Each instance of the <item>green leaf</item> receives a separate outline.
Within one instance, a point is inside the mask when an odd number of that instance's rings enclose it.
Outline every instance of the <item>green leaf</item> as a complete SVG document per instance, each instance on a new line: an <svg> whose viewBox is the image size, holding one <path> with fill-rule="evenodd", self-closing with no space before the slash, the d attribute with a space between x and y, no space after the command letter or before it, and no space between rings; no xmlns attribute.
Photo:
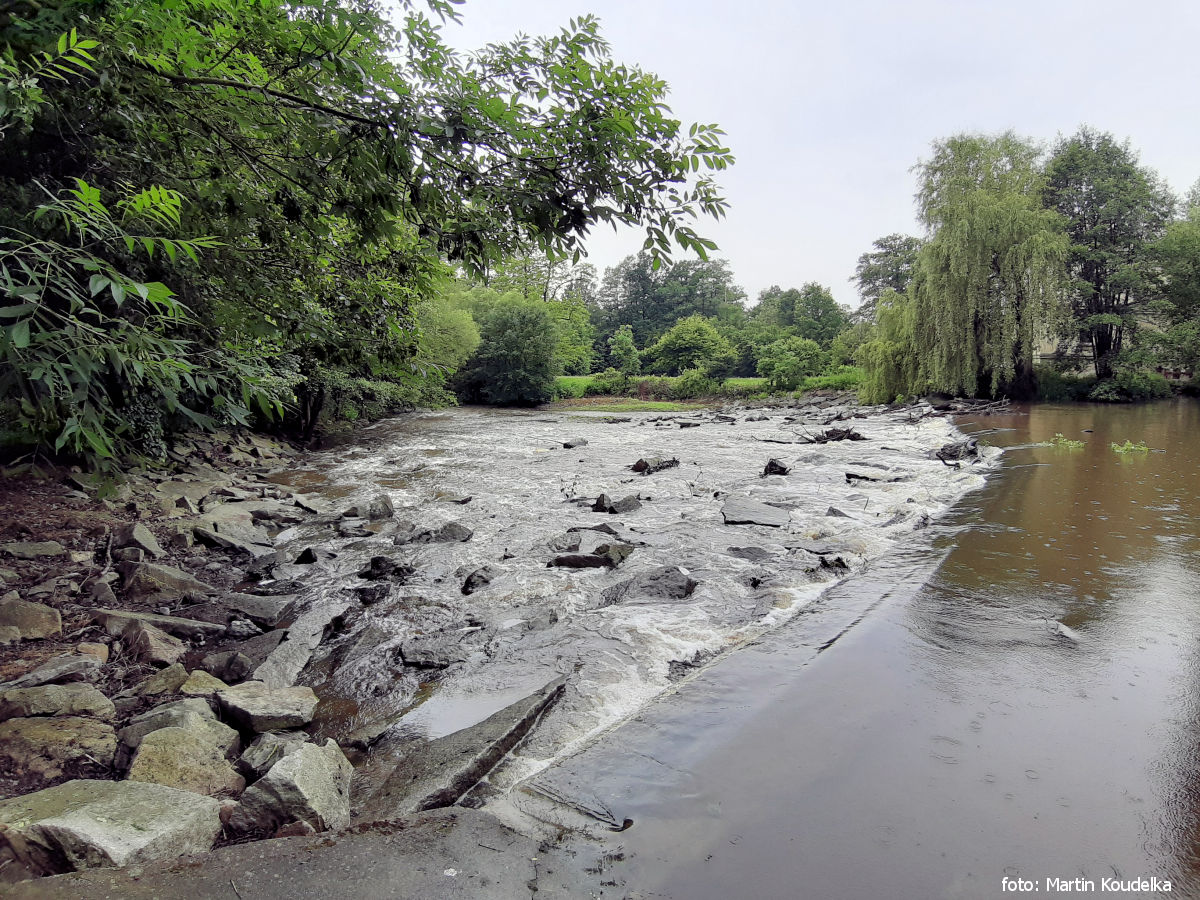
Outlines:
<svg viewBox="0 0 1200 900"><path fill-rule="evenodd" d="M16 323L11 330L11 337L14 348L23 349L29 346L30 340L30 325L28 319Z"/></svg>

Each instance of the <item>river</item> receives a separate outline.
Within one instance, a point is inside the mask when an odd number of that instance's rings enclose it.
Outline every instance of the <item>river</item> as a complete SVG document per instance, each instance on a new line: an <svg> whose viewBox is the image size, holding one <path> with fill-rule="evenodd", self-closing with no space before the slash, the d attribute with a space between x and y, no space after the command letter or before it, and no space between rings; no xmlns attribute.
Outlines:
<svg viewBox="0 0 1200 900"><path fill-rule="evenodd" d="M600 808L631 827L599 837L595 882L631 897L722 898L943 898L1008 896L1018 884L1043 894L1074 890L1114 896L1200 896L1200 460L1200 404L1182 400L1135 407L1041 405L957 424L1006 450L984 488L965 496L946 517L834 587L797 617L695 676L615 731L524 783L498 809L512 820L587 827L574 811ZM1152 450L1118 455L1109 444L1143 440ZM1058 435L1085 442L1084 447L1034 446Z"/></svg>

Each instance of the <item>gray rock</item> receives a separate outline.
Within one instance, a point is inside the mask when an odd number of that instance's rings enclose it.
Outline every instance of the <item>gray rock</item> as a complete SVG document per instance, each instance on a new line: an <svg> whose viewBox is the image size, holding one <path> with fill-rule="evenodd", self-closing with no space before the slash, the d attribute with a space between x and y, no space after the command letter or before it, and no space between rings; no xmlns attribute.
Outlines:
<svg viewBox="0 0 1200 900"><path fill-rule="evenodd" d="M216 588L201 582L179 568L153 563L144 562L131 564L123 564L121 568L126 592L132 597L138 598L154 594L175 597L200 597L220 592Z"/></svg>
<svg viewBox="0 0 1200 900"><path fill-rule="evenodd" d="M201 664L204 670L227 683L240 681L248 677L254 666L253 661L244 653L234 650L209 654L203 657Z"/></svg>
<svg viewBox="0 0 1200 900"><path fill-rule="evenodd" d="M242 619L235 619L229 623L227 630L228 635L232 638L240 640L250 638L258 635L262 633L261 629L248 620Z"/></svg>
<svg viewBox="0 0 1200 900"><path fill-rule="evenodd" d="M76 715L110 720L115 714L114 704L92 685L75 683L66 685L47 685L35 687L10 689L0 693L0 720L23 717Z"/></svg>
<svg viewBox="0 0 1200 900"><path fill-rule="evenodd" d="M22 639L20 630L14 626L4 625L0 625L0 646L6 645L18 642Z"/></svg>
<svg viewBox="0 0 1200 900"><path fill-rule="evenodd" d="M790 467L777 458L770 458L765 466L762 474L764 477L772 475L788 475L791 471Z"/></svg>
<svg viewBox="0 0 1200 900"><path fill-rule="evenodd" d="M238 766L247 776L255 780L263 776L280 760L309 742L308 734L302 732L273 732L259 735L242 754Z"/></svg>
<svg viewBox="0 0 1200 900"><path fill-rule="evenodd" d="M245 792L229 823L235 831L249 831L257 829L275 829L294 820L306 822L317 831L345 828L349 823L350 803L350 784L353 768L335 742L328 739L324 746L305 744L275 763L268 773Z"/></svg>
<svg viewBox="0 0 1200 900"><path fill-rule="evenodd" d="M213 696L218 692L227 688L230 685L202 669L198 669L189 674L185 682L180 686L179 691L182 695L191 697L202 696Z"/></svg>
<svg viewBox="0 0 1200 900"><path fill-rule="evenodd" d="M468 575L461 589L462 594L469 595L489 584L497 577L501 574L501 570L495 567L488 565L475 570Z"/></svg>
<svg viewBox="0 0 1200 900"><path fill-rule="evenodd" d="M217 720L208 702L200 698L189 698L160 705L135 716L117 733L118 747L115 763L118 768L125 768L146 735L168 727L183 728L203 733L208 741L220 748L223 756L231 755L240 747L240 740L235 730Z"/></svg>
<svg viewBox="0 0 1200 900"><path fill-rule="evenodd" d="M587 568L614 568L624 561L635 548L632 545L618 542L613 542L598 545L592 553L565 554L555 557L548 565L554 567Z"/></svg>
<svg viewBox="0 0 1200 900"><path fill-rule="evenodd" d="M367 502L350 507L342 514L344 518L361 518L374 521L394 517L394 507L390 496L385 493L380 493Z"/></svg>
<svg viewBox="0 0 1200 900"><path fill-rule="evenodd" d="M399 546L412 543L420 544L465 542L470 540L473 536L472 530L458 522L449 522L435 529L418 529L410 525L411 530L401 528L394 537L393 543Z"/></svg>
<svg viewBox="0 0 1200 900"><path fill-rule="evenodd" d="M641 508L641 504L637 497L632 495L625 497L620 500L614 501L605 494L601 494L592 506L593 511L613 514L631 512Z"/></svg>
<svg viewBox="0 0 1200 900"><path fill-rule="evenodd" d="M295 598L289 595L281 595L267 596L245 593L230 592L222 595L215 601L219 604L236 611L253 620L271 626L279 620Z"/></svg>
<svg viewBox="0 0 1200 900"><path fill-rule="evenodd" d="M94 620L104 628L111 636L120 636L131 624L140 623L153 626L162 631L189 639L206 639L222 636L226 629L225 625L201 620L155 614L106 609L98 609L93 614Z"/></svg>
<svg viewBox="0 0 1200 900"><path fill-rule="evenodd" d="M133 548L138 549L156 559L160 559L166 555L153 534L146 526L140 523L119 526L114 533L113 547L122 548Z"/></svg>
<svg viewBox="0 0 1200 900"><path fill-rule="evenodd" d="M573 449L583 447L588 445L587 439L580 437L574 437L562 443L563 449Z"/></svg>
<svg viewBox="0 0 1200 900"><path fill-rule="evenodd" d="M481 648L486 639L485 631L477 628L438 631L412 637L402 643L401 654L405 664L419 668L441 669L468 659L472 653Z"/></svg>
<svg viewBox="0 0 1200 900"><path fill-rule="evenodd" d="M601 606L606 606L621 602L657 602L683 599L691 595L697 586L697 582L677 567L669 566L655 569L639 574L627 581L609 588L601 593Z"/></svg>
<svg viewBox="0 0 1200 900"><path fill-rule="evenodd" d="M283 687L293 684L320 644L329 625L352 607L349 602L334 602L314 607L299 617L287 631L287 638L278 645L254 671L253 678L274 687Z"/></svg>
<svg viewBox="0 0 1200 900"><path fill-rule="evenodd" d="M213 739L206 728L195 728L168 726L148 733L142 738L131 763L127 776L130 781L148 782L211 796L220 795L237 796L245 789L245 779L237 773L226 759L221 743Z"/></svg>
<svg viewBox="0 0 1200 900"><path fill-rule="evenodd" d="M133 654L142 661L160 667L165 667L178 662L187 651L188 646L178 639L167 634L154 626L142 621L134 621L129 623L122 633L122 639Z"/></svg>
<svg viewBox="0 0 1200 900"><path fill-rule="evenodd" d="M776 554L764 548L750 546L752 547L732 547L728 548L728 552L732 555L753 562L764 562L776 556Z"/></svg>
<svg viewBox="0 0 1200 900"><path fill-rule="evenodd" d="M392 585L384 582L374 584L354 587L351 591L363 605L370 606L386 600L390 596L392 589Z"/></svg>
<svg viewBox="0 0 1200 900"><path fill-rule="evenodd" d="M825 515L827 517L831 517L852 518L849 514L835 507L831 506L827 508Z"/></svg>
<svg viewBox="0 0 1200 900"><path fill-rule="evenodd" d="M21 797L0 801L0 846L9 851L19 867L31 876L69 872L93 867L144 864L209 851L220 831L219 803L211 798L154 784L84 780L75 780Z"/></svg>
<svg viewBox="0 0 1200 900"><path fill-rule="evenodd" d="M373 556L369 564L357 573L358 577L368 580L377 581L386 579L394 581L402 581L413 574L415 570L411 567L384 556Z"/></svg>
<svg viewBox="0 0 1200 900"><path fill-rule="evenodd" d="M665 459L660 457L644 457L635 462L630 468L633 472L638 472L644 475L650 475L679 465L679 460L676 458Z"/></svg>
<svg viewBox="0 0 1200 900"><path fill-rule="evenodd" d="M93 656L78 654L62 654L51 659L27 673L0 686L4 688L24 688L56 683L87 681L94 679L102 666L101 662Z"/></svg>
<svg viewBox="0 0 1200 900"><path fill-rule="evenodd" d="M192 531L197 541L207 546L231 551L257 559L273 555L275 551L266 534L251 528L236 528L231 525L226 525L219 531L197 525Z"/></svg>
<svg viewBox="0 0 1200 900"><path fill-rule="evenodd" d="M12 718L0 723L0 763L10 775L55 778L72 768L90 763L105 767L112 766L117 747L113 725L88 718L69 716Z"/></svg>
<svg viewBox="0 0 1200 900"><path fill-rule="evenodd" d="M722 509L725 525L746 524L753 524L771 527L782 527L788 524L790 517L788 511L746 498L737 497L726 499Z"/></svg>
<svg viewBox="0 0 1200 900"><path fill-rule="evenodd" d="M181 663L174 663L154 675L149 677L141 682L129 692L133 696L155 696L160 694L176 692L186 681L188 677L187 671Z"/></svg>
<svg viewBox="0 0 1200 900"><path fill-rule="evenodd" d="M42 558L65 556L67 552L63 546L57 541L45 541L41 542L19 542L0 544L0 553L4 553L18 559L31 560Z"/></svg>
<svg viewBox="0 0 1200 900"><path fill-rule="evenodd" d="M311 688L302 686L272 688L262 682L250 681L217 693L217 699L225 713L243 727L259 733L302 727L312 720L318 701Z"/></svg>
<svg viewBox="0 0 1200 900"><path fill-rule="evenodd" d="M6 594L6 599L0 602L0 624L17 628L23 639L39 639L61 634L61 616L57 610L43 604L16 599L8 599Z"/></svg>

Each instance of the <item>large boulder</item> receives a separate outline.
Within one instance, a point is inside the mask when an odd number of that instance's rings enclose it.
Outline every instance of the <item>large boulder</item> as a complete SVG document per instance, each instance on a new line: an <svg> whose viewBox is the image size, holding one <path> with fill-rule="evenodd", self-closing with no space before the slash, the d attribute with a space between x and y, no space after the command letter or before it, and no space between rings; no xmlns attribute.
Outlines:
<svg viewBox="0 0 1200 900"><path fill-rule="evenodd" d="M200 698L190 698L183 700L167 703L146 711L132 718L116 735L120 744L115 763L120 768L125 768L145 737L150 734L166 728L181 728L203 734L208 742L218 747L223 758L235 753L240 746L240 738L235 730L217 720L211 708L206 701Z"/></svg>
<svg viewBox="0 0 1200 900"><path fill-rule="evenodd" d="M315 606L299 617L287 631L287 638L273 649L262 663L255 668L253 678L273 687L285 687L294 683L300 673L324 638L326 630L334 620L343 615L352 607L348 602L336 602Z"/></svg>
<svg viewBox="0 0 1200 900"><path fill-rule="evenodd" d="M84 716L110 720L115 714L115 707L111 700L90 684L64 684L12 689L0 692L0 720L24 717L51 716Z"/></svg>
<svg viewBox="0 0 1200 900"><path fill-rule="evenodd" d="M398 527L397 532L393 539L393 543L398 546L409 544L446 543L465 542L470 540L473 536L472 530L458 522L449 522L437 528L418 528L411 523L403 523Z"/></svg>
<svg viewBox="0 0 1200 900"><path fill-rule="evenodd" d="M202 724L196 727L169 726L148 733L141 740L129 768L127 778L132 781L150 782L207 795L237 796L245 789L245 779L237 773L226 759L225 746L213 737L209 729Z"/></svg>
<svg viewBox="0 0 1200 900"><path fill-rule="evenodd" d="M220 831L220 803L206 796L149 783L75 780L18 798L0 801L0 859L13 860L14 866L0 865L0 881L100 867L145 864L209 851Z"/></svg>
<svg viewBox="0 0 1200 900"><path fill-rule="evenodd" d="M312 721L318 700L311 688L304 686L272 688L262 682L250 681L218 692L217 699L225 713L243 727L258 733L301 727Z"/></svg>
<svg viewBox="0 0 1200 900"><path fill-rule="evenodd" d="M349 823L350 803L350 784L353 768L334 740L327 740L324 746L305 744L284 757L272 767L268 773L246 791L230 820L230 827L237 831L272 830L291 822L301 821L309 824L317 831L345 828Z"/></svg>
<svg viewBox="0 0 1200 900"><path fill-rule="evenodd" d="M12 718L0 723L0 763L10 775L56 778L73 768L91 763L104 767L112 766L117 747L113 725L93 719L74 716Z"/></svg>
<svg viewBox="0 0 1200 900"><path fill-rule="evenodd" d="M790 519L789 511L743 497L731 497L723 504L722 513L726 525L745 524L753 524L771 527L785 527Z"/></svg>
<svg viewBox="0 0 1200 900"><path fill-rule="evenodd" d="M43 604L16 599L6 599L0 602L0 625L16 627L23 639L43 639L60 634L62 629L61 616L56 609Z"/></svg>

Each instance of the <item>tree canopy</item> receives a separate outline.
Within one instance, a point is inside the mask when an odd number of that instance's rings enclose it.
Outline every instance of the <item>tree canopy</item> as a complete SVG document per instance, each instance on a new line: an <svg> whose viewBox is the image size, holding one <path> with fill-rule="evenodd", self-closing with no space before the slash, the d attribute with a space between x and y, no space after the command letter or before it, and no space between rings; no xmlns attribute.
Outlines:
<svg viewBox="0 0 1200 900"><path fill-rule="evenodd" d="M124 410L139 397L165 418L183 413L204 424L211 413L243 421L250 413L319 405L322 373L334 370L381 378L405 377L419 351L416 310L450 260L481 274L534 247L555 258L576 254L595 223L645 225L650 259L661 259L673 245L703 255L714 246L693 228L694 216L723 216L726 203L709 175L733 161L715 125L685 126L669 114L663 80L612 59L594 18L581 16L555 35L496 43L473 55L457 54L444 43L437 22L458 15L451 0L402 0L394 23L369 1L189 0L158 4L68 0L55 4L20 2L7 11L0 46L0 221L8 228L0 257L0 283L8 302L0 325L0 380L25 403L9 411L27 438L110 454L129 443ZM64 351L82 376L60 376L46 363Z"/></svg>

